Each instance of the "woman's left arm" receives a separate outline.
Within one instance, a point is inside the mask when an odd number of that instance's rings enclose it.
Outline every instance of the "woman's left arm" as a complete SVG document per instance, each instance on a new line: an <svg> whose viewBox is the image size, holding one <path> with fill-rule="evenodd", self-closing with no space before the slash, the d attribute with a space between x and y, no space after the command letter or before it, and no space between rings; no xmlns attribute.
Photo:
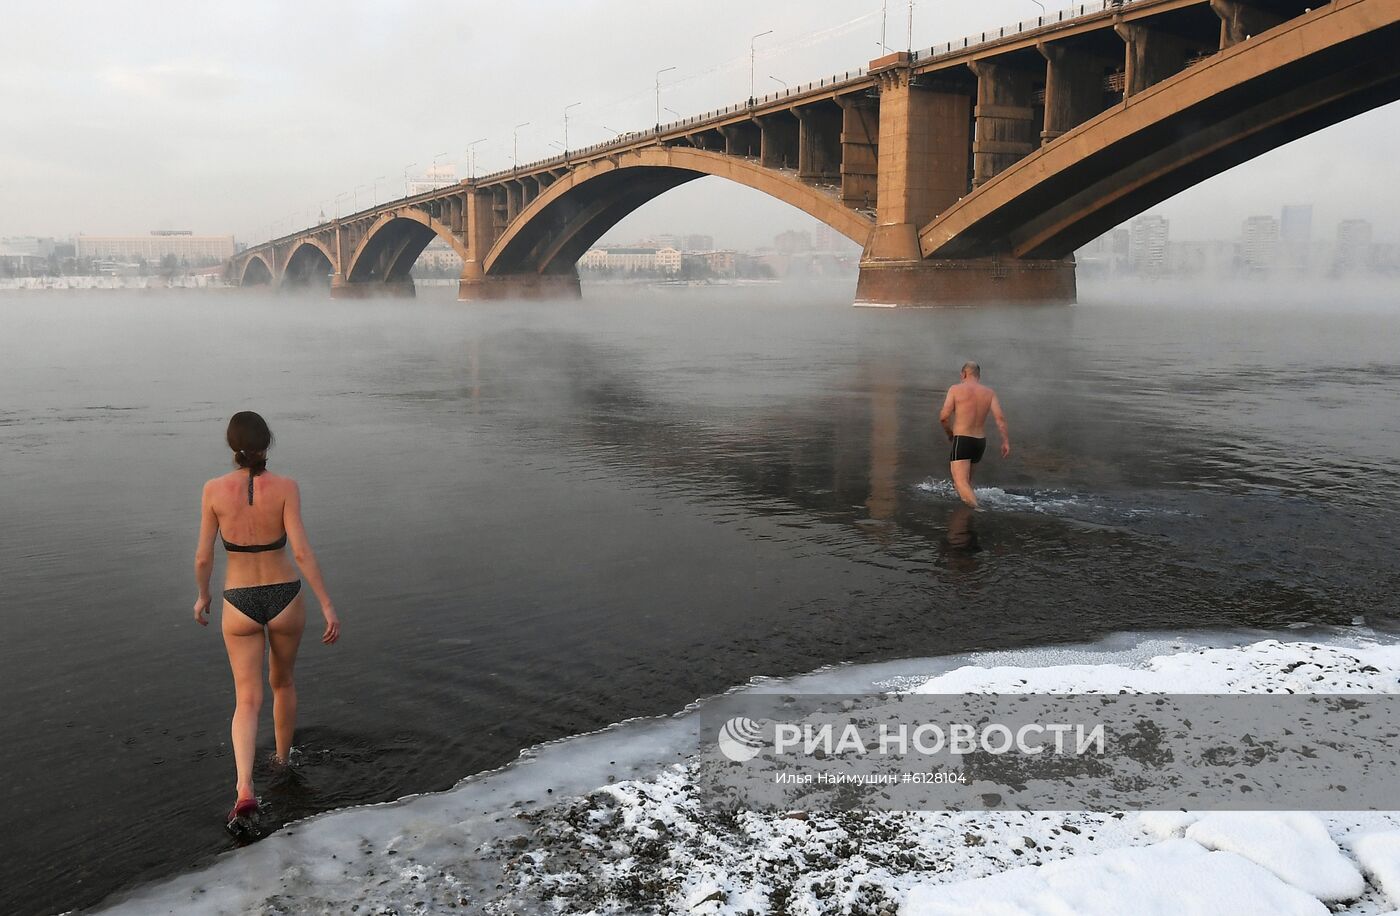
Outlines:
<svg viewBox="0 0 1400 916"><path fill-rule="evenodd" d="M194 618L202 626L207 626L207 616L211 603L209 586L214 564L214 539L218 531L217 517L213 511L210 497L211 481L204 485L201 500L201 524L195 559L195 575L198 592L198 597L194 606Z"/></svg>

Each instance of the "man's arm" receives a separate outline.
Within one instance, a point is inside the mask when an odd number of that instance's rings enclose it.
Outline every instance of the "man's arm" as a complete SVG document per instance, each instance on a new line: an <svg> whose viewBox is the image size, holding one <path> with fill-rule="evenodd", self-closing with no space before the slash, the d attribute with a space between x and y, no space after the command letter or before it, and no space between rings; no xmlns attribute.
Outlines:
<svg viewBox="0 0 1400 916"><path fill-rule="evenodd" d="M1001 441L1001 454L1003 458L1009 457L1011 450L1008 425L998 397L994 393L992 401L991 409L994 420L998 429Z"/></svg>
<svg viewBox="0 0 1400 916"><path fill-rule="evenodd" d="M955 409L955 401L952 389L949 389L940 413L939 419L947 437L951 440L954 435L953 428L951 422Z"/></svg>

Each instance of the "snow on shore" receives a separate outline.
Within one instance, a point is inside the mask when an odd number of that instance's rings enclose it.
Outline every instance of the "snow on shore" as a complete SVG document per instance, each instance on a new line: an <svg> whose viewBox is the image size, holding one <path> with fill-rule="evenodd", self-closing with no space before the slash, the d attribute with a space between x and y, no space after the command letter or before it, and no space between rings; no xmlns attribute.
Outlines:
<svg viewBox="0 0 1400 916"><path fill-rule="evenodd" d="M1246 813L811 812L718 814L697 796L694 711L678 717L634 722L538 749L500 771L466 780L450 792L319 816L223 858L208 868L144 889L107 911L115 913L661 913L880 916L1095 914L1381 914L1400 906L1382 892L1400 893L1400 812ZM1121 649L1037 650L844 668L787 682L759 682L749 690L833 692L832 682L927 692L1400 692L1400 647L1351 637L1323 642L1269 640L1225 648L1146 641Z"/></svg>

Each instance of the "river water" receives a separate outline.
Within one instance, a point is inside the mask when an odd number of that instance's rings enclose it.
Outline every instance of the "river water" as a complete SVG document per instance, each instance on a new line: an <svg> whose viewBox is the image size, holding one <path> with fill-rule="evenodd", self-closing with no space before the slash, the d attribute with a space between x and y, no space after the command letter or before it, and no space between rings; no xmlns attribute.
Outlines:
<svg viewBox="0 0 1400 916"><path fill-rule="evenodd" d="M33 295L0 299L0 773L0 800L9 822L0 863L0 912L39 913L91 905L115 891L192 867L231 846L220 822L232 799L231 682L218 632L192 623L192 562L201 482L229 468L222 428L235 409L262 411L278 436L270 466L301 481L308 528L345 627L340 646L306 642L299 665L301 782L260 788L274 821L436 789L510 760L524 747L636 716L666 714L756 676L786 676L837 663L1091 640L1119 631L1356 623L1392 630L1399 621L1400 308L1392 296L1320 294L1270 306L1262 289L1226 298L1202 290L1089 291L1073 309L853 310L848 288L651 291L598 289L580 303L463 305L426 294L413 301L347 302L210 293ZM965 358L977 359L1008 410L1015 453L983 461L977 482L989 511L972 516L953 499L936 409ZM270 708L260 739L270 751Z"/></svg>

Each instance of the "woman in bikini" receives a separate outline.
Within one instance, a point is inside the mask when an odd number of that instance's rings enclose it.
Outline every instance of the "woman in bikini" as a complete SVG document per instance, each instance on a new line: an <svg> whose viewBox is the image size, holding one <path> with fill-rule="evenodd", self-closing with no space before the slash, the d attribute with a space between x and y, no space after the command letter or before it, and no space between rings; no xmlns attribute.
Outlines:
<svg viewBox="0 0 1400 916"><path fill-rule="evenodd" d="M232 736L237 776L237 801L228 818L230 826L256 813L258 806L251 781L258 721L263 696L262 669L265 650L270 649L268 680L272 689L277 763L286 764L291 750L297 707L293 670L307 615L293 559L318 599L326 626L321 642L334 644L341 628L302 523L299 491L295 480L266 472L266 454L274 439L263 417L246 410L232 416L226 434L238 470L207 481L203 487L200 530L195 567L199 596L194 606L195 621L206 627L211 603L210 587L215 535L221 535L228 555L221 625L235 683L236 706L232 721Z"/></svg>

